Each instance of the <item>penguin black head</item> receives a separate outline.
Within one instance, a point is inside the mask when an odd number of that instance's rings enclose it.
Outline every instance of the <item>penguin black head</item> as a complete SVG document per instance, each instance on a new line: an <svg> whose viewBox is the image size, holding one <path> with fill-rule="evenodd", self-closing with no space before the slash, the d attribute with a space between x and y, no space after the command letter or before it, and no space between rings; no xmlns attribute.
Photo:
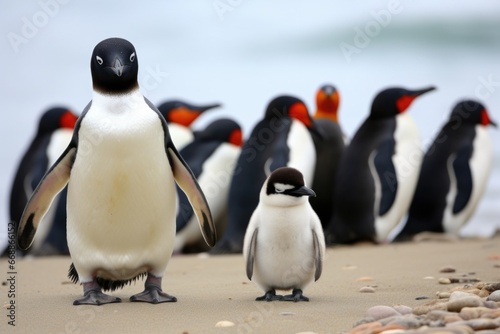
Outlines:
<svg viewBox="0 0 500 334"><path fill-rule="evenodd" d="M382 91L377 94L372 103L370 118L380 118L393 117L400 113L402 113L408 108L415 98L428 92L435 90L435 87L430 87L419 90L410 90L402 88L390 88Z"/></svg>
<svg viewBox="0 0 500 334"><path fill-rule="evenodd" d="M94 90L104 94L121 94L126 93L138 87L137 77L138 73L138 64L136 52L134 47L131 43L124 39L118 38L109 38L98 43L94 48L91 59L91 71Z"/></svg>
<svg viewBox="0 0 500 334"><path fill-rule="evenodd" d="M317 110L313 118L325 118L330 119L336 122L338 121L337 112L340 101L340 97L338 92L336 88L329 84L325 84L318 89L316 96L316 104Z"/></svg>
<svg viewBox="0 0 500 334"><path fill-rule="evenodd" d="M222 142L227 142L237 146L242 146L242 131L240 125L232 119L225 118L221 118L214 121L207 126L203 131L195 132L196 139L208 141L209 140L216 140Z"/></svg>
<svg viewBox="0 0 500 334"><path fill-rule="evenodd" d="M268 105L264 118L269 120L275 118L281 118L288 117L296 119L303 123L311 132L315 133L318 137L322 138L323 136L315 125L306 105L303 101L293 96L284 95L274 98Z"/></svg>
<svg viewBox="0 0 500 334"><path fill-rule="evenodd" d="M267 182L266 193L268 195L286 195L295 197L310 196L316 196L315 192L311 189L306 186L304 180L302 173L296 169L289 167L281 167L273 171L269 177Z"/></svg>
<svg viewBox="0 0 500 334"><path fill-rule="evenodd" d="M475 125L479 124L484 126L491 125L495 127L498 125L494 121L490 119L489 115L485 107L480 103L476 101L470 100L464 100L456 104L451 113L450 118L450 122L456 123L458 125L462 124L462 123Z"/></svg>
<svg viewBox="0 0 500 334"><path fill-rule="evenodd" d="M58 129L63 128L73 129L76 123L78 117L71 111L69 109L61 107L54 107L44 112L40 119L37 131L38 135L52 133Z"/></svg>
<svg viewBox="0 0 500 334"><path fill-rule="evenodd" d="M196 106L183 101L177 100L170 100L159 104L158 109L168 123L175 123L183 125L188 127L204 112L211 109L216 108L222 105L217 103L208 105Z"/></svg>
<svg viewBox="0 0 500 334"><path fill-rule="evenodd" d="M295 110L295 113L300 113L299 109L300 110L308 110L303 101L295 97L286 95L282 95L277 97L270 101L266 109L265 115L265 119L279 118L291 116L291 111Z"/></svg>

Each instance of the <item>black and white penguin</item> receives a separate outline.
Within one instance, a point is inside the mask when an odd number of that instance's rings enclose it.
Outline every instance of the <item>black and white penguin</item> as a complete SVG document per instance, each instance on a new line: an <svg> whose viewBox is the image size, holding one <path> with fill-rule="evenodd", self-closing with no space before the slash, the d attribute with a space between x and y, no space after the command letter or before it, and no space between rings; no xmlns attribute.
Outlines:
<svg viewBox="0 0 500 334"><path fill-rule="evenodd" d="M335 181L337 170L341 155L345 147L345 137L338 122L338 108L340 101L340 97L336 88L329 84L325 84L318 89L316 96L316 111L313 117L315 125L321 133L321 137L317 135L313 134L313 138L316 150L316 156L317 160L312 184L312 188L318 196L310 198L310 202L313 208L318 215L324 229L330 222L334 207L333 194L335 186Z"/></svg>
<svg viewBox="0 0 500 334"><path fill-rule="evenodd" d="M424 157L416 189L405 225L396 240L406 240L421 232L444 232L456 236L473 214L485 190L492 166L493 156L492 142L486 127L491 124L496 127L496 123L491 120L486 109L481 103L471 100L465 100L456 104L452 111L449 119L439 132Z"/></svg>
<svg viewBox="0 0 500 334"><path fill-rule="evenodd" d="M45 175L25 208L18 231L18 243L21 249L26 249L31 245L40 221L58 192L68 183L67 224L67 240L73 264L70 269L70 279L83 283L84 297L77 300L73 304L100 304L120 302L119 298L104 294L101 290L113 290L147 274L144 292L131 296L130 300L156 303L176 301L176 298L161 291L161 282L173 249L175 234L176 193L174 179L191 200L206 241L212 247L216 241L216 234L208 204L196 180L170 139L166 122L154 105L141 94L137 81L138 63L134 46L126 40L118 38L109 38L96 45L91 58L91 68L93 88L92 100L87 106L76 124L72 141L58 160Z"/></svg>
<svg viewBox="0 0 500 334"><path fill-rule="evenodd" d="M185 101L179 100L169 100L158 105L158 109L167 122L172 140L174 144L179 151L194 139L193 130L190 128L193 122L206 111L222 106L218 103L205 105L194 105Z"/></svg>
<svg viewBox="0 0 500 334"><path fill-rule="evenodd" d="M252 214L258 204L260 187L275 168L287 166L295 168L301 171L307 183L312 183L316 160L316 155L311 132L318 132L304 102L295 97L285 95L273 99L267 106L264 118L256 124L243 146L234 171L230 186L228 200L227 225L223 234L216 247L212 248L211 253L241 253L245 232Z"/></svg>
<svg viewBox="0 0 500 334"><path fill-rule="evenodd" d="M16 226L19 222L29 198L47 170L54 163L70 142L78 116L73 113L70 109L62 106L58 106L46 110L39 119L38 126L36 133L20 162L13 181L10 194L10 221L15 222ZM30 254L39 255L69 254L66 239L66 202L64 197L58 196L55 200L55 204L45 217L37 238L29 251Z"/></svg>
<svg viewBox="0 0 500 334"><path fill-rule="evenodd" d="M325 250L325 243L322 226L317 215L308 202L308 198L315 195L314 191L306 186L302 174L294 168L284 167L275 170L261 187L259 204L253 213L245 235L243 251L246 265L246 274L249 279L256 282L265 292L263 296L255 299L269 301L275 300L298 301L310 301L303 294L303 290L310 282L318 280L321 275ZM292 290L292 294L283 296L276 294L276 290Z"/></svg>
<svg viewBox="0 0 500 334"><path fill-rule="evenodd" d="M192 171L205 195L210 207L217 231L223 231L226 224L227 198L231 179L237 159L241 152L242 140L242 130L239 124L232 119L222 118L212 122L202 130L195 132L195 139L181 150L179 152ZM175 240L174 253L184 252L182 251L196 252L208 250L199 232L199 228L187 197L178 189L179 201L179 209L177 215L177 231Z"/></svg>
<svg viewBox="0 0 500 334"><path fill-rule="evenodd" d="M415 188L423 154L421 149L418 129L412 118L405 112L416 97L435 89L433 86L422 90L411 90L400 88L392 88L381 91L373 101L370 114L355 134L343 153L338 169L334 196L335 210L326 234L328 243L351 243L359 241L388 242L390 234L400 223L410 204Z"/></svg>

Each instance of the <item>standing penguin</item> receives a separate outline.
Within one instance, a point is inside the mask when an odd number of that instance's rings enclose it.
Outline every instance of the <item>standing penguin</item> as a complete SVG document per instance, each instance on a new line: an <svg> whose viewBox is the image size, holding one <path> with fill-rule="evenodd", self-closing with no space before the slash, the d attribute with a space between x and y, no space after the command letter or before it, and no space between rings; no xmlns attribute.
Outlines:
<svg viewBox="0 0 500 334"><path fill-rule="evenodd" d="M269 301L275 300L298 301L310 301L307 297L303 296L303 289L313 280L318 280L321 275L325 250L325 243L322 227L318 217L308 202L308 196L315 196L314 191L306 186L302 174L294 168L283 167L275 170L265 182L260 192L260 201L252 216L245 235L243 251L246 265L246 273L248 278L255 281L265 292L263 296L255 299ZM292 290L292 294L284 296L276 295L276 290Z"/></svg>
<svg viewBox="0 0 500 334"><path fill-rule="evenodd" d="M217 103L208 105L194 105L184 101L178 100L170 100L159 104L158 109L167 122L168 124L171 137L174 144L179 151L194 139L193 132L191 128L192 123L204 112L211 109L220 107L221 105Z"/></svg>
<svg viewBox="0 0 500 334"><path fill-rule="evenodd" d="M387 241L390 234L397 226L409 207L415 188L422 157L418 130L414 121L405 111L416 97L435 89L433 86L422 90L409 90L401 88L392 88L381 91L374 99L369 116L357 131L343 153L338 169L334 198L335 204L335 211L327 232L327 240L331 243L351 243L359 241L369 241L382 242Z"/></svg>
<svg viewBox="0 0 500 334"><path fill-rule="evenodd" d="M264 118L256 124L247 140L243 146L235 167L229 191L228 202L228 219L226 228L222 237L215 248L210 251L214 253L241 253L245 232L251 216L259 201L260 187L275 168L287 166L296 168L302 172L307 183L311 183L313 178L316 159L315 150L311 132L316 130L312 119L304 102L297 98L290 96L279 96L271 101L267 107Z"/></svg>
<svg viewBox="0 0 500 334"><path fill-rule="evenodd" d="M332 200L335 187L335 179L340 158L345 146L345 139L339 124L337 115L340 98L338 91L334 86L327 84L321 87L317 92L316 97L316 111L314 115L314 123L322 135L321 137L313 134L317 160L312 184L312 188L318 196L310 198L310 202L313 208L319 217L323 227L326 229L331 219L335 204Z"/></svg>
<svg viewBox="0 0 500 334"><path fill-rule="evenodd" d="M491 120L486 109L481 103L471 100L460 101L453 109L449 119L442 128L424 156L416 190L409 211L409 215L403 228L396 240L403 240L411 238L415 234L426 231L435 232L445 232L456 236L463 225L469 220L485 190L491 170L493 157L492 142L485 126L492 125L496 127L496 123Z"/></svg>
<svg viewBox="0 0 500 334"><path fill-rule="evenodd" d="M71 279L83 283L84 297L76 300L74 305L87 304L99 305L107 303L120 302L119 298L104 294L101 290L113 290L147 274L144 291L131 297L131 301L141 301L153 303L176 301L176 298L163 292L161 286L162 277L172 253L175 235L176 193L174 179L188 196L197 216L207 244L213 246L216 241L216 234L207 202L196 180L171 141L166 122L154 105L141 94L137 81L138 63L134 46L126 40L118 38L109 38L97 44L92 53L91 66L93 89L92 100L87 106L76 124L72 141L56 163L50 169L35 190L24 211L18 231L18 245L25 250L31 245L40 221L58 192L68 183L67 224L67 240L73 264L69 274Z"/></svg>
<svg viewBox="0 0 500 334"><path fill-rule="evenodd" d="M19 222L25 207L36 186L49 168L57 159L67 146L71 139L74 127L78 118L72 111L65 107L58 106L51 108L44 112L40 118L36 134L23 156L17 169L11 189L10 198L10 220L17 225ZM35 243L29 254L41 255L52 254L68 254L66 239L66 202L64 197L59 196L55 200L56 204L45 217L43 226Z"/></svg>
<svg viewBox="0 0 500 334"><path fill-rule="evenodd" d="M231 119L221 118L210 123L205 129L195 132L195 139L181 150L180 154L191 169L206 197L209 204L216 227L218 231L224 230L226 221L227 199L230 182L236 161L241 151L242 141L242 133L240 125ZM191 251L207 251L206 247L202 241L198 226L188 199L182 192L178 190L179 200L179 209L176 222L177 230L175 241L174 252L180 252L189 247Z"/></svg>

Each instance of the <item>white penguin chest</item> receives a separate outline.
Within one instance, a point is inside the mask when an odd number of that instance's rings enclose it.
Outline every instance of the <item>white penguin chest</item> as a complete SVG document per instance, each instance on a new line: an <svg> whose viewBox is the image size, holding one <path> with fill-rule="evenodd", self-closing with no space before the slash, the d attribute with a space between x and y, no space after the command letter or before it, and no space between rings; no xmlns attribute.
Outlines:
<svg viewBox="0 0 500 334"><path fill-rule="evenodd" d="M68 192L68 243L70 248L76 244L93 244L98 249L105 249L119 252L136 249L162 241L169 243L166 239L173 239L175 228L174 220L176 202L173 177L165 151L163 129L158 115L151 111L143 99L124 103L117 103L103 108L101 104L95 102L82 120L79 130L78 149L70 178Z"/></svg>

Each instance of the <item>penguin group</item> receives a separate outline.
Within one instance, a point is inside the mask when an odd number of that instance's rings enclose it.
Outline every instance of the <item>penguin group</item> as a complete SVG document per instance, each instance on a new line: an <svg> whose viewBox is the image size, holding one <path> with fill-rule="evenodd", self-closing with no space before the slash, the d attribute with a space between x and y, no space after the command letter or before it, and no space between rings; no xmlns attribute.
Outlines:
<svg viewBox="0 0 500 334"><path fill-rule="evenodd" d="M68 277L83 285L83 296L73 303L97 305L122 301L103 292L120 288L145 276L144 291L130 297L130 301L154 303L175 302L177 298L162 291L162 279L172 254L188 252L243 253L248 279L253 280L265 293L256 300L308 301L302 290L321 276L326 245L349 244L366 241L377 243L409 240L418 233L426 231L457 234L471 217L485 190L492 165L492 145L486 126L496 126L484 105L474 100L460 101L425 153L417 124L411 117L413 100L436 89L432 86L418 89L391 87L376 93L367 117L349 139L339 123L340 92L332 84L323 84L316 92L314 114L300 97L284 94L271 98L264 109L262 118L245 137L240 124L231 118L219 118L196 131L192 124L207 111L221 107L220 103L198 105L177 99L167 100L156 106L141 94L137 79L138 59L134 45L122 38L109 38L97 44L91 56L92 98L79 117L64 107L52 108L42 115L36 136L21 160L11 188L10 220L18 226L18 245L23 252L37 255L70 254L72 261ZM64 129L70 133L56 145L56 134ZM292 290L290 295L278 295L276 290Z"/></svg>

